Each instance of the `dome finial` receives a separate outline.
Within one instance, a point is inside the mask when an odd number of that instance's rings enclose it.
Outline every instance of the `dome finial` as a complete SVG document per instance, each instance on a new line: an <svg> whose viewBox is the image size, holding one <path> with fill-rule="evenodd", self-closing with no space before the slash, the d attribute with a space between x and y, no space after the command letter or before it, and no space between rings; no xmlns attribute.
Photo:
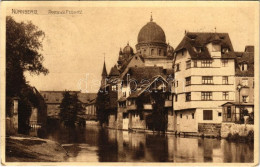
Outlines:
<svg viewBox="0 0 260 167"><path fill-rule="evenodd" d="M150 20L152 23L153 20L152 13L151 11L151 16Z"/></svg>
<svg viewBox="0 0 260 167"><path fill-rule="evenodd" d="M129 40L127 43L127 46L129 46Z"/></svg>

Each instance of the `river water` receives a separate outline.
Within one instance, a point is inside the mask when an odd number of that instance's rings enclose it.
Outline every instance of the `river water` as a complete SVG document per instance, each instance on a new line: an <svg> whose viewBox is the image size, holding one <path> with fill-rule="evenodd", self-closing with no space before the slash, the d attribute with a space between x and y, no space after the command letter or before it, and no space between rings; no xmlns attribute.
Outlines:
<svg viewBox="0 0 260 167"><path fill-rule="evenodd" d="M68 157L64 159L64 161L75 162L215 162L219 163L224 162L253 162L254 152L253 144L245 143L240 143L230 142L224 139L198 138L193 137L193 138L176 137L175 135L162 135L139 133L101 128L96 125L87 125L86 127L76 128L67 128L63 127L48 129L46 136L44 137L58 142L63 146L68 153Z"/></svg>

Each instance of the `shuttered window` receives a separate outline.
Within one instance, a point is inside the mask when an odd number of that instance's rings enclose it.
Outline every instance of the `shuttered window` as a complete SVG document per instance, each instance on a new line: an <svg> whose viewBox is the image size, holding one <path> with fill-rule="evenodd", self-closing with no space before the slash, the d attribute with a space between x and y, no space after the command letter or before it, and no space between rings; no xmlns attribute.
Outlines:
<svg viewBox="0 0 260 167"><path fill-rule="evenodd" d="M203 120L213 120L212 110L203 110Z"/></svg>

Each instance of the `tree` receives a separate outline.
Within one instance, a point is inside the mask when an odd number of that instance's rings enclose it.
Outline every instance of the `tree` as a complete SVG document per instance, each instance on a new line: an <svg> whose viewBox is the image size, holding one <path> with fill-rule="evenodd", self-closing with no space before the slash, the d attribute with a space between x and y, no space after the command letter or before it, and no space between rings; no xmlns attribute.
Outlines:
<svg viewBox="0 0 260 167"><path fill-rule="evenodd" d="M24 76L24 72L27 71L31 74L35 74L39 75L41 73L48 74L48 70L42 64L44 60L43 56L40 52L42 49L42 42L44 38L45 34L43 31L39 30L37 26L36 26L31 22L23 23L25 22L17 23L12 17L8 16L6 18L6 80L7 96L18 96L21 92L22 87L27 83Z"/></svg>
<svg viewBox="0 0 260 167"><path fill-rule="evenodd" d="M71 95L68 91L65 91L63 95L63 97L62 101L60 105L60 110L61 108L60 115L59 113L62 123L63 121L65 126L74 127L77 120L77 113L79 113L83 111L82 103L80 102L78 98L77 93Z"/></svg>
<svg viewBox="0 0 260 167"><path fill-rule="evenodd" d="M166 94L168 94L162 90L156 90L151 93L151 97L153 102L152 101L152 106L153 110L152 115L153 126L154 130L159 131L167 131L168 117L167 113L168 114L165 110L164 106L166 98Z"/></svg>
<svg viewBox="0 0 260 167"><path fill-rule="evenodd" d="M107 95L108 96L106 92L101 90L101 88L98 92L96 104L97 108L97 118L101 126L105 123L109 122L108 121L108 113L106 109L107 107L107 101L108 101L107 97L108 99Z"/></svg>
<svg viewBox="0 0 260 167"><path fill-rule="evenodd" d="M38 29L39 28L30 22L25 23L23 22L17 23L11 16L7 16L6 19L6 115L9 116L11 115L10 110L11 112L12 98L15 97L20 97L19 103L20 103L18 110L18 114L25 116L18 119L20 123L28 126L28 121L30 113L30 98L26 97L24 93L27 89L30 89L30 85L26 81L24 74L27 70L31 74L39 75L42 72L45 76L48 72L48 68L47 70L42 64L44 59L42 54L39 52L42 48L42 42L45 36L44 32Z"/></svg>

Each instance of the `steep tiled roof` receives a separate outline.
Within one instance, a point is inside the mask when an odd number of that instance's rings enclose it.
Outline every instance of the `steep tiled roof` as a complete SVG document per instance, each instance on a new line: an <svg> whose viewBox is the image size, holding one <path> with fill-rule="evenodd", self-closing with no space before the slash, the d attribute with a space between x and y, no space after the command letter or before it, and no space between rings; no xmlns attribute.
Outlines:
<svg viewBox="0 0 260 167"><path fill-rule="evenodd" d="M155 87L150 87L154 82L160 80L164 82L166 87L168 84L166 80L165 80L163 76L159 75L158 75L156 76L155 76L149 79L149 85L148 83L145 85L138 85L140 86L138 90L137 88L137 90L132 92L130 96L129 95L128 99L135 98L139 97L139 96L145 92L145 90L150 90L154 88ZM157 89L158 87L161 84L156 84ZM160 81L159 83L161 83Z"/></svg>
<svg viewBox="0 0 260 167"><path fill-rule="evenodd" d="M180 43L175 50L175 52L177 52L183 49L187 49L192 59L210 59L211 57L207 48L206 45L211 42L214 43L220 44L222 48L223 47L228 48L230 52L234 52L233 47L230 39L228 33L206 33L192 32L188 32ZM201 52L197 52L193 49L195 48L200 48L201 50ZM222 55L226 58L231 58L226 56L228 55ZM234 54L233 57L234 59Z"/></svg>
<svg viewBox="0 0 260 167"><path fill-rule="evenodd" d="M119 76L120 74L118 69L116 65L114 65L111 69L109 75L109 77L115 76Z"/></svg>
<svg viewBox="0 0 260 167"><path fill-rule="evenodd" d="M121 73L125 71L125 70L128 66L132 59L136 56L138 56L144 63L144 60L142 56L136 54L136 55L129 57L129 59L124 61L121 68L120 67L120 71Z"/></svg>
<svg viewBox="0 0 260 167"><path fill-rule="evenodd" d="M43 97L44 97L46 104L60 104L62 102L63 96L64 91L42 91L40 92ZM78 91L70 91L71 94L77 93L78 97L78 98L81 102L85 104L90 102L94 100L97 96L97 94L95 93L81 93Z"/></svg>
<svg viewBox="0 0 260 167"><path fill-rule="evenodd" d="M241 77L245 76L252 77L254 76L254 52L236 52L235 51L236 57L235 61L236 59L235 75L238 76L243 76ZM245 71L241 71L241 68L240 70L239 65L241 65L241 63L246 63L248 65L248 69ZM251 47L251 51L255 48L253 48Z"/></svg>
<svg viewBox="0 0 260 167"><path fill-rule="evenodd" d="M81 102L87 104L85 103L90 103L91 102L97 98L97 93L78 93L78 98Z"/></svg>
<svg viewBox="0 0 260 167"><path fill-rule="evenodd" d="M165 77L164 72L162 67L152 67L154 66L149 67L145 66L147 67L130 67L127 74L129 74L130 75L130 79L133 79L137 81L137 82L141 82L143 80L148 80L156 76L161 75L164 77ZM125 80L127 75L125 75L124 78Z"/></svg>

